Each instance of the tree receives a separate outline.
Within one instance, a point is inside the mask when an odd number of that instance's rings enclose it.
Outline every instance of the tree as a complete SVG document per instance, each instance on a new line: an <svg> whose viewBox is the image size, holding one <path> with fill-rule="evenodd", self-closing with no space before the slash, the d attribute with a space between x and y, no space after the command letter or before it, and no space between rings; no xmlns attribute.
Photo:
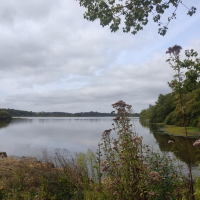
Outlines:
<svg viewBox="0 0 200 200"><path fill-rule="evenodd" d="M117 0L119 1L113 0L79 0L81 6L82 6L88 9L84 14L84 18L88 20L93 21L100 18L100 25L105 26L110 25L111 32L116 32L119 28L120 23L121 25L121 17L124 16L124 21L125 27L123 27L123 32L130 32L134 34L143 29L143 26L147 24L149 19L149 15L152 14L154 22L158 23L158 27L162 25L162 27L158 29L158 33L163 36L167 33L168 25L171 20L176 18L176 11L180 3L188 9L188 15L191 16L197 11L195 7L188 8L181 0L125 0ZM170 17L168 17L168 23L161 23L161 15L164 14L165 10L169 8L171 5L175 7L174 11Z"/></svg>
<svg viewBox="0 0 200 200"><path fill-rule="evenodd" d="M12 118L10 114L8 112L4 111L0 111L0 120L11 120Z"/></svg>

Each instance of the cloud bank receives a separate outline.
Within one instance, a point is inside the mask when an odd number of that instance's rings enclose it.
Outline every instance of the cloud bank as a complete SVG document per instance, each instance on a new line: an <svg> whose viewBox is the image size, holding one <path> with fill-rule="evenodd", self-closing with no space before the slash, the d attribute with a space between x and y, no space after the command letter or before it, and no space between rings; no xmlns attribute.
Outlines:
<svg viewBox="0 0 200 200"><path fill-rule="evenodd" d="M165 61L168 57L165 53L168 47L177 43L185 49L192 48L200 52L200 41L199 36L200 28L195 25L200 19L200 15L198 12L193 18L188 17L184 8L180 8L177 14L178 18L170 24L168 34L164 37L157 35L157 26L151 22L144 29L136 35L126 34L120 31L116 33L110 33L109 27L101 28L98 21L90 22L83 19L84 9L80 7L77 1L73 1L67 2L63 0L54 1L52 0L20 1L9 0L1 2L0 13L0 78L1 82L0 87L0 108L10 108L33 111L57 111L72 112L91 111L108 112L112 111L111 104L119 100L123 100L133 105L135 112L139 112L150 104L154 103L160 93L164 94L170 92L167 82L173 78L173 71ZM194 1L186 1L189 5L193 3L198 8L199 3Z"/></svg>

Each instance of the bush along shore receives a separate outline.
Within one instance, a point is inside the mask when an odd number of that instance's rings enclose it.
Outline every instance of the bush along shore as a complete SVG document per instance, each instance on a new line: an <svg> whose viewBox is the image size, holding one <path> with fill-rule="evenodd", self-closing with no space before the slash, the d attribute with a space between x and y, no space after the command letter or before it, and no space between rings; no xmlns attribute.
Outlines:
<svg viewBox="0 0 200 200"><path fill-rule="evenodd" d="M98 149L96 153L89 150L86 154L82 153L72 154L66 150L55 150L55 155L52 159L45 152L43 162L40 162L33 158L6 157L2 155L0 165L0 199L25 199L30 200L35 199L51 200L49 199L66 200L125 200L135 199L138 200L150 200L154 199L159 200L170 199L179 200L196 198L200 200L200 178L197 178L193 194L190 189L191 184L181 171L181 166L175 165L176 157L170 157L168 154L155 151L142 143L142 138L137 134L131 121L130 114L132 113L131 106L122 101L113 104L114 112L119 115L114 119L113 127L109 130L105 130L102 135L102 141L98 145ZM113 130L119 135L114 140L110 135ZM197 140L194 145L200 149L200 141ZM173 142L169 141L173 148Z"/></svg>

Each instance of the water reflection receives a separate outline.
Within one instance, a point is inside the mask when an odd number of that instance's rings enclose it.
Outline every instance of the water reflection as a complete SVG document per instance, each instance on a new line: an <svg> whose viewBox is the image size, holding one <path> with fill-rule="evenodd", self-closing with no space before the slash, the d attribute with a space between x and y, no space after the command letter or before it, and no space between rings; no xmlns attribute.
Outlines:
<svg viewBox="0 0 200 200"><path fill-rule="evenodd" d="M12 124L10 125L15 124L24 124L31 123L34 121L32 119L24 118L14 118L10 123Z"/></svg>
<svg viewBox="0 0 200 200"><path fill-rule="evenodd" d="M6 151L8 155L25 156L32 156L37 157L42 155L42 149L46 149L53 154L55 148L67 149L73 152L86 152L89 148L94 151L96 151L99 142L101 142L101 137L104 130L112 128L111 124L113 123L113 117L93 117L95 118L79 117L70 118L64 117L31 117L29 118L25 118L12 120L10 123L0 123L0 151ZM184 137L176 137L166 134L162 125L140 123L138 118L134 118L134 122L136 131L141 136L143 136L143 143L151 146L155 149L163 151L171 152L171 145L167 144L169 140L173 140L175 144L175 150L177 155L183 163L187 163L186 146ZM196 163L196 150L193 146L195 139L189 138L188 141L189 153L192 165ZM116 137L116 133L111 132L111 137Z"/></svg>
<svg viewBox="0 0 200 200"><path fill-rule="evenodd" d="M9 124L11 121L0 121L0 130L2 128L6 128Z"/></svg>
<svg viewBox="0 0 200 200"><path fill-rule="evenodd" d="M13 120L10 124L7 124L8 129L4 130L5 129L0 130L0 137L2 138L0 141L0 151L6 151L8 155L27 156L41 156L42 152L42 149L47 148L48 151L53 153L55 148L68 149L73 152L86 152L88 148L93 149L91 150L96 151L98 143L101 141L101 136L104 130L111 128L112 118L66 118L62 117L56 118L46 118L42 117L38 118L30 117L32 118L27 118L17 119Z"/></svg>
<svg viewBox="0 0 200 200"><path fill-rule="evenodd" d="M185 163L189 162L188 161L186 151L186 144L185 137L178 136L174 136L167 134L166 133L164 130L164 125L160 124L151 124L145 123L145 122L140 120L141 125L144 127L150 128L149 129L151 134L153 134L153 135L156 140L160 150L169 152L172 151L172 145L168 144L169 139L170 140L174 141L174 146L173 151L176 152L176 156L182 161ZM194 138L188 138L188 143L189 155L191 163L191 164L195 165L195 162L196 164L198 160L197 159L196 149L193 145L196 139Z"/></svg>

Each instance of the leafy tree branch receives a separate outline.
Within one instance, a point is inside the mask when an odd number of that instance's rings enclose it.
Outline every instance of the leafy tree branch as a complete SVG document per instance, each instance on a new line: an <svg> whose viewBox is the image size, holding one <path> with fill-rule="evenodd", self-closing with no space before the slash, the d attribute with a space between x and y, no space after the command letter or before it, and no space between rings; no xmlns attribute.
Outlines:
<svg viewBox="0 0 200 200"><path fill-rule="evenodd" d="M109 25L111 32L115 32L118 30L121 23L121 18L124 17L124 22L125 26L123 28L123 32L130 32L135 35L138 31L143 30L143 27L148 24L150 14L153 15L153 21L159 24L157 25L162 27L158 29L158 33L163 36L166 34L169 24L172 19L176 19L176 12L179 4L181 4L188 9L188 15L191 16L197 11L195 7L188 8L181 0L123 0L117 0L119 1L113 0L79 0L80 5L88 9L84 14L84 18L90 21L93 21L100 18L100 25L104 27ZM171 5L175 7L175 9L171 16L172 17L168 17L168 23L161 23L161 15L164 14L165 10L168 9Z"/></svg>

